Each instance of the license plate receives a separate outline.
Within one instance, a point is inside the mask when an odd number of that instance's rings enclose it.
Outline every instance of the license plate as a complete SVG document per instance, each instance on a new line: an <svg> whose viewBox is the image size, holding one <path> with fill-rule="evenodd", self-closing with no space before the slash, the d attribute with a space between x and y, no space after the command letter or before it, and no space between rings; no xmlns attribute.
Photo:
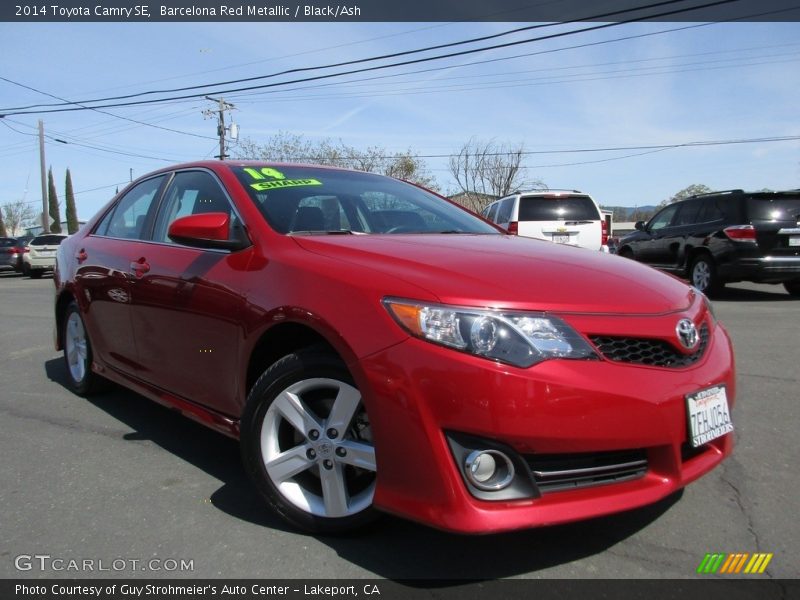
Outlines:
<svg viewBox="0 0 800 600"><path fill-rule="evenodd" d="M562 235L554 234L552 238L552 241L556 243L564 244L568 244L570 241L570 236L567 234Z"/></svg>
<svg viewBox="0 0 800 600"><path fill-rule="evenodd" d="M800 236L790 236L788 241L788 245L791 246L800 246Z"/></svg>
<svg viewBox="0 0 800 600"><path fill-rule="evenodd" d="M728 433L733 431L733 425L731 420L725 387L720 385L697 392L686 396L690 438L691 447L697 447Z"/></svg>

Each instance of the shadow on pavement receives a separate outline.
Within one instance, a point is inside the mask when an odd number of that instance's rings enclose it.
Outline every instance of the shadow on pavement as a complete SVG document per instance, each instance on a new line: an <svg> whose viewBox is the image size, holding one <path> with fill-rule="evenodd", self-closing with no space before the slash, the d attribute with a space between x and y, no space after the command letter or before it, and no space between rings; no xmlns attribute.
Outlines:
<svg viewBox="0 0 800 600"><path fill-rule="evenodd" d="M786 301L790 302L798 300L787 293L782 285L762 285L758 288L748 287L737 287L733 284L725 287L710 298L713 302L726 301L735 302L750 301L773 302L782 302Z"/></svg>
<svg viewBox="0 0 800 600"><path fill-rule="evenodd" d="M341 537L317 536L318 540L333 549L341 557L381 577L403 581L409 585L415 585L412 580L420 580L419 586L430 586L426 579L451 580L438 585L459 585L464 579L485 580L515 576L570 562L602 552L646 527L670 508L683 494L679 492L654 505L620 514L577 523L502 534L479 536L464 536L443 532L387 515L366 529ZM90 397L86 400L134 430L122 438L131 441L149 440L222 482L222 486L211 496L211 502L218 509L238 519L263 527L290 532L294 531L271 513L247 478L240 461L237 443L143 397L119 386L112 386L110 391ZM45 371L50 380L67 388L66 370L61 358L45 362Z"/></svg>

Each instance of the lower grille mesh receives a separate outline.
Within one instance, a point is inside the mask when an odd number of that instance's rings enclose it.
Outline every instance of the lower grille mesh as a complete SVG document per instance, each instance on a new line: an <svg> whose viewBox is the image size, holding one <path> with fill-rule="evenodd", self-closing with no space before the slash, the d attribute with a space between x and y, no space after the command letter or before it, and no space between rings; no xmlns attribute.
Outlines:
<svg viewBox="0 0 800 600"><path fill-rule="evenodd" d="M609 452L577 454L529 455L523 456L532 472L539 490L544 493L626 481L644 476L647 470L647 459L645 450L631 450Z"/></svg>

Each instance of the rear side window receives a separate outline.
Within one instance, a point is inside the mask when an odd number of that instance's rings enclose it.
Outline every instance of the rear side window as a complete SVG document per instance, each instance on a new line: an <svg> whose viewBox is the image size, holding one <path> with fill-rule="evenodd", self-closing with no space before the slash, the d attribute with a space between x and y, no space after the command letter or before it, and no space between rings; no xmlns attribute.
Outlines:
<svg viewBox="0 0 800 600"><path fill-rule="evenodd" d="M95 234L118 238L133 239L142 239L146 220L153 202L165 176L159 176L142 182L133 187L101 221L95 230Z"/></svg>
<svg viewBox="0 0 800 600"><path fill-rule="evenodd" d="M701 201L695 200L691 200L682 203L676 218L674 225L678 226L685 225L690 225L698 222L698 218L701 207Z"/></svg>
<svg viewBox="0 0 800 600"><path fill-rule="evenodd" d="M800 195L796 196L778 195L771 195L769 196L755 196L748 198L747 203L748 215L750 220L765 221L784 221L796 223L800 220Z"/></svg>
<svg viewBox="0 0 800 600"><path fill-rule="evenodd" d="M519 216L519 221L576 221L599 220L600 216L596 206L589 196L564 196L538 197L524 197L520 199Z"/></svg>
<svg viewBox="0 0 800 600"><path fill-rule="evenodd" d="M702 201L702 205L697 218L697 223L705 223L724 219L724 213L719 209L716 198L707 198Z"/></svg>
<svg viewBox="0 0 800 600"><path fill-rule="evenodd" d="M496 219L495 219L497 223L507 223L511 221L511 217L513 210L515 198L511 197L513 198L508 198L499 203L497 213Z"/></svg>

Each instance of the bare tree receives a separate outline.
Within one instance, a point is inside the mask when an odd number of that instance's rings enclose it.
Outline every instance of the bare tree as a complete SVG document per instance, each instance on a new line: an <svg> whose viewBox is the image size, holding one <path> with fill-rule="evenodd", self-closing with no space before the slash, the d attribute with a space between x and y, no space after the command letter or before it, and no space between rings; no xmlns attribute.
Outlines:
<svg viewBox="0 0 800 600"><path fill-rule="evenodd" d="M526 182L526 168L521 164L524 153L524 145L499 144L494 140L482 141L472 137L455 155L451 156L449 165L451 174L456 181L461 191L461 203L472 210L479 211L495 198L505 196L522 187L541 188L545 184L537 179Z"/></svg>
<svg viewBox="0 0 800 600"><path fill-rule="evenodd" d="M413 182L432 189L438 188L435 180L422 160L414 156L411 150L404 153L390 153L384 148L377 146L360 149L346 144L341 140L324 139L316 143L310 141L299 135L286 132L278 132L261 144L249 139L242 140L234 152L237 159L257 159L281 162L309 163L333 166L383 174Z"/></svg>
<svg viewBox="0 0 800 600"><path fill-rule="evenodd" d="M30 204L21 199L7 204L2 207L3 216L7 231L11 235L17 235L23 224L35 217L35 212Z"/></svg>

